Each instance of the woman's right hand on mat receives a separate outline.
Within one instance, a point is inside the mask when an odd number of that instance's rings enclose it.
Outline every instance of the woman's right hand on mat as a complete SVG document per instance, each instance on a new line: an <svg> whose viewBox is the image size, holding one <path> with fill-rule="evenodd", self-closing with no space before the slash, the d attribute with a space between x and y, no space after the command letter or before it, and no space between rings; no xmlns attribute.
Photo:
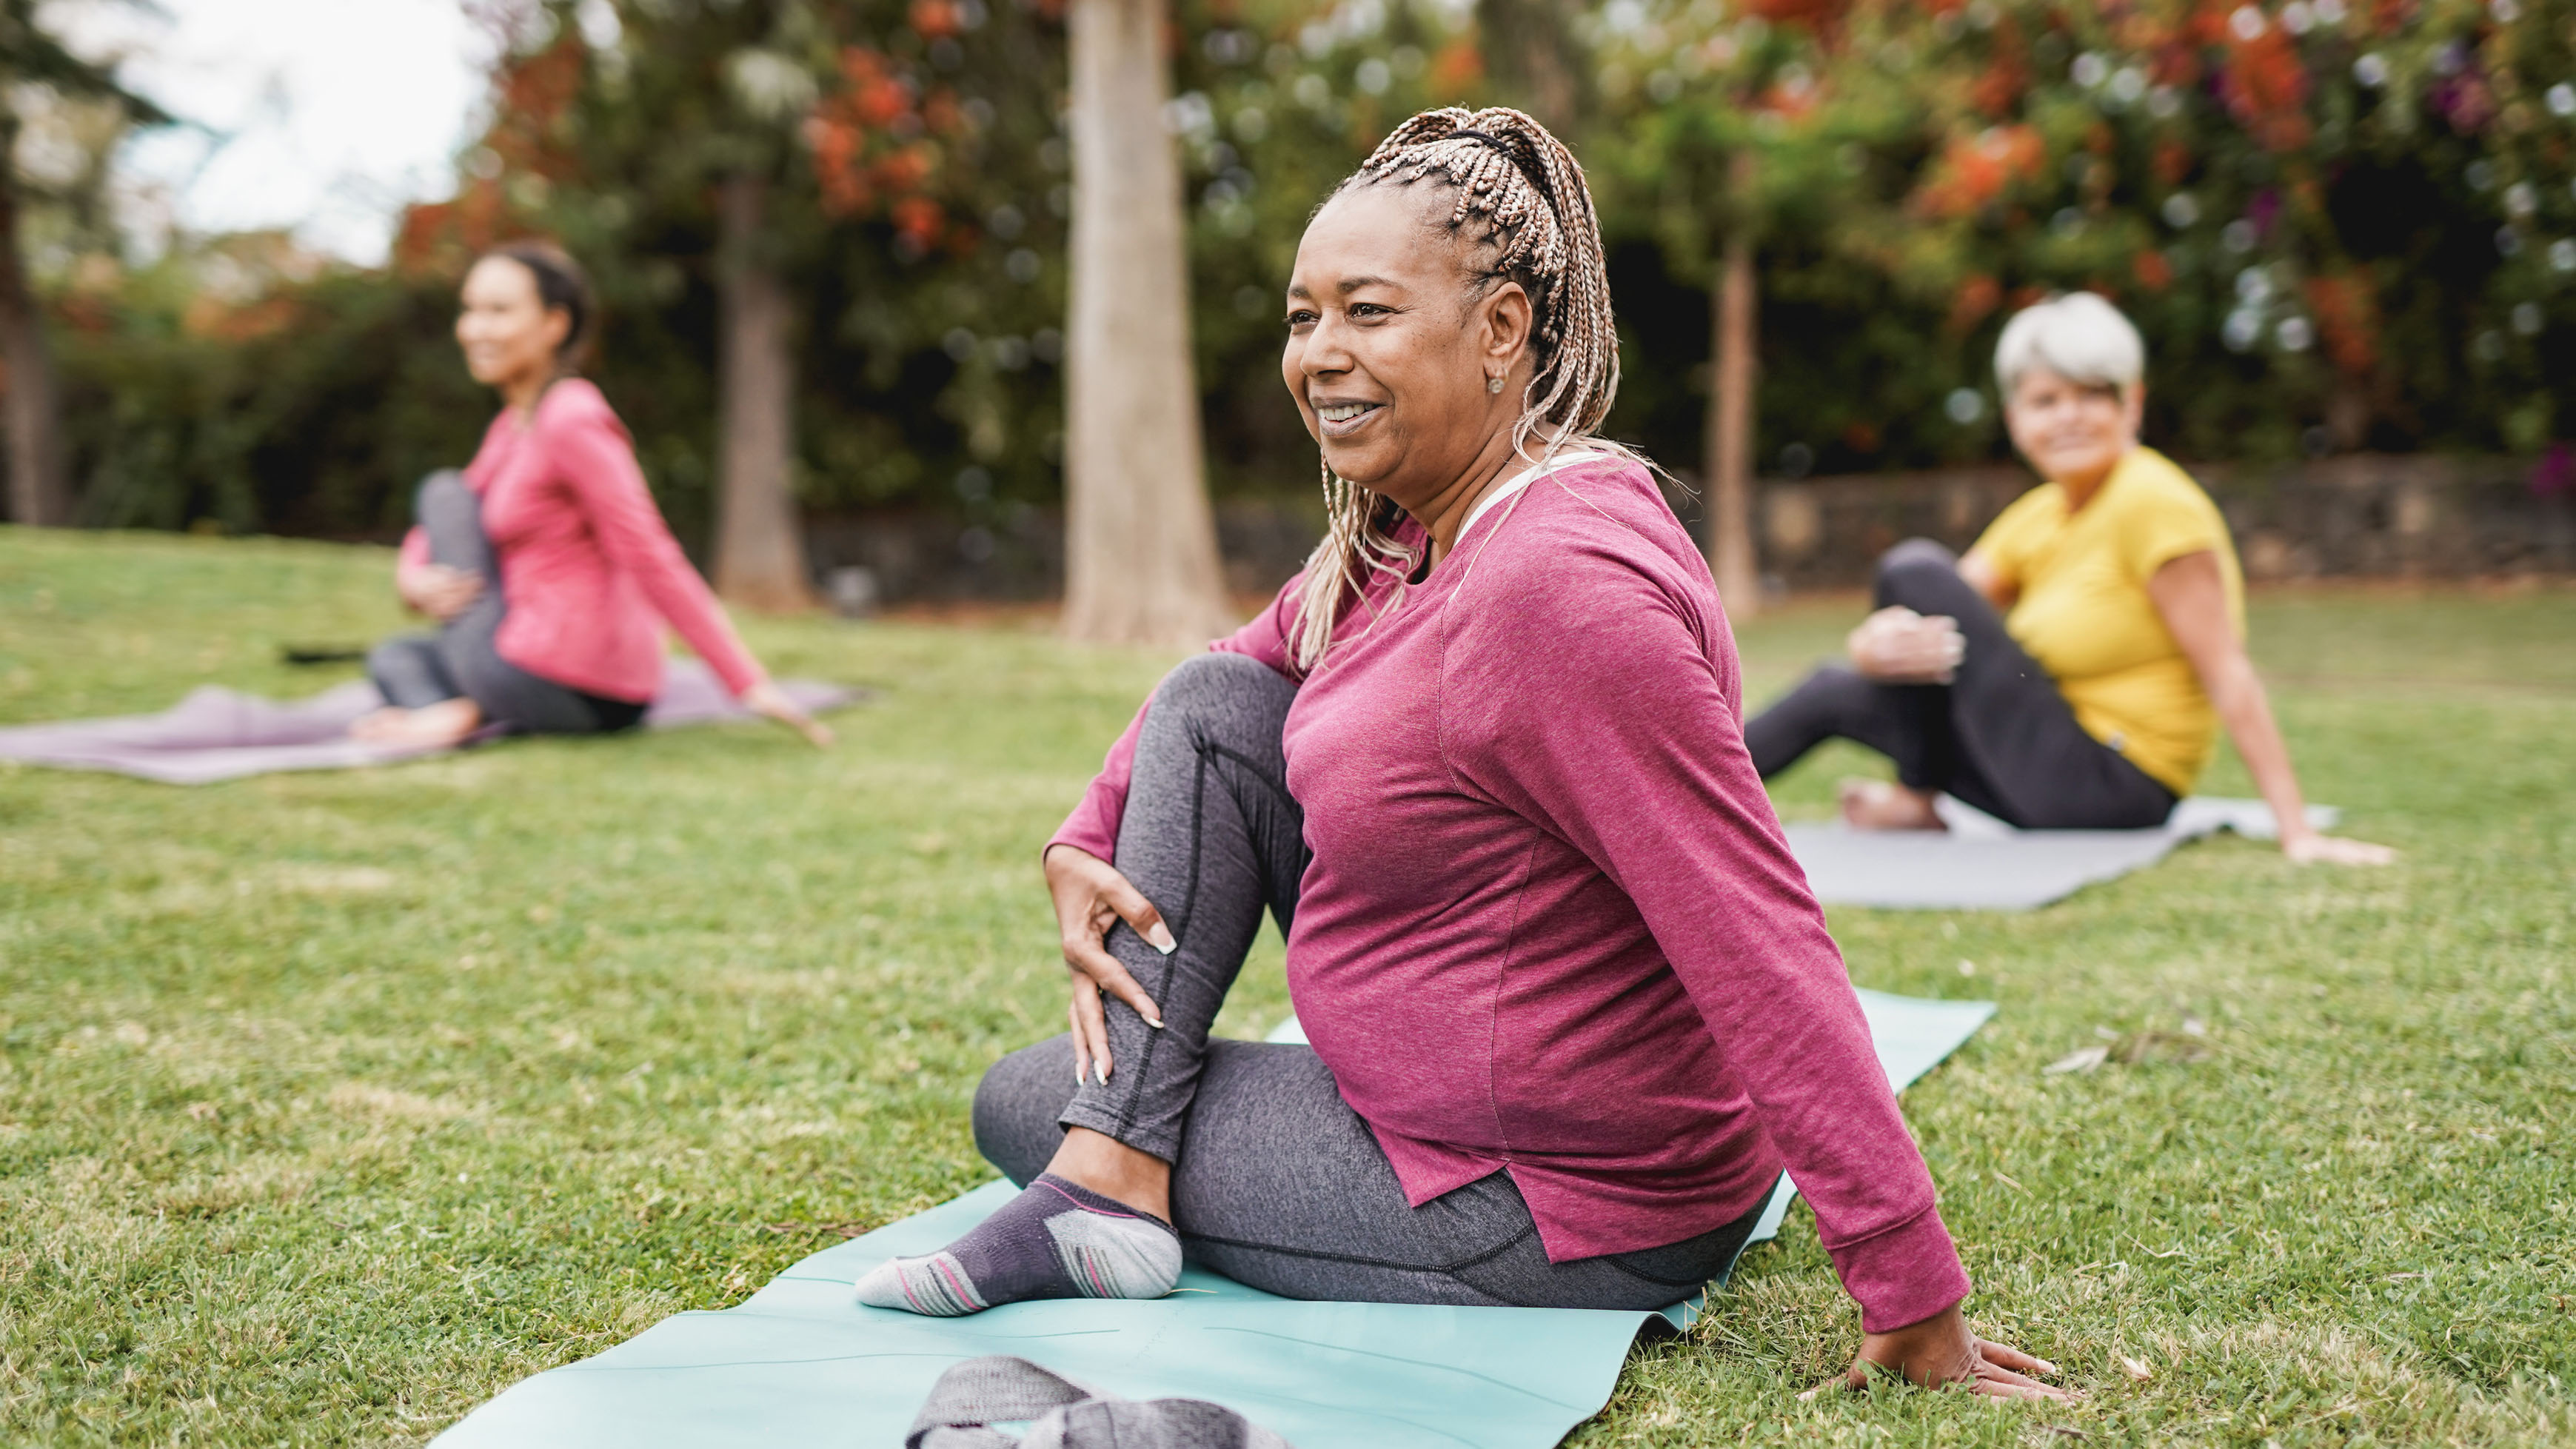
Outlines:
<svg viewBox="0 0 2576 1449"><path fill-rule="evenodd" d="M1923 616L1901 605L1877 610L1847 636L1847 650L1857 670L1866 677L1888 683L1950 683L1964 658L1965 640L1954 619L1948 616Z"/></svg>
<svg viewBox="0 0 2576 1449"><path fill-rule="evenodd" d="M1800 1396L1808 1399L1833 1386L1861 1392L1868 1388L1875 1372L1894 1372L1916 1385L1935 1388L1963 1388L1975 1394L1997 1397L2071 1400L2072 1393L2038 1381L2029 1375L2056 1373L2055 1366L2011 1347L1979 1338L1970 1330L1958 1305L1934 1317L1890 1332L1866 1334L1860 1350L1848 1372Z"/></svg>
<svg viewBox="0 0 2576 1449"><path fill-rule="evenodd" d="M480 593L483 581L478 574L434 563L401 565L397 571L397 593L408 606L443 623L462 613Z"/></svg>
<svg viewBox="0 0 2576 1449"><path fill-rule="evenodd" d="M1072 977L1072 999L1069 1012L1079 1083L1096 1067L1097 1080L1106 1083L1112 1070L1103 993L1117 996L1156 1029L1162 1026L1160 1010L1132 975L1105 948L1106 933L1122 921L1156 949L1168 956L1178 944L1154 907L1114 866L1076 847L1060 844L1049 847L1042 861L1059 922L1063 954Z"/></svg>
<svg viewBox="0 0 2576 1449"><path fill-rule="evenodd" d="M818 749L828 748L835 742L831 729L815 719L773 681L764 680L745 691L740 702L757 713L797 732Z"/></svg>
<svg viewBox="0 0 2576 1449"><path fill-rule="evenodd" d="M2373 866L2394 863L2398 853L2391 847L2352 839L2327 835L2312 829L2292 833L2284 833L2280 842L2284 855L2294 863L2303 865L2312 863Z"/></svg>

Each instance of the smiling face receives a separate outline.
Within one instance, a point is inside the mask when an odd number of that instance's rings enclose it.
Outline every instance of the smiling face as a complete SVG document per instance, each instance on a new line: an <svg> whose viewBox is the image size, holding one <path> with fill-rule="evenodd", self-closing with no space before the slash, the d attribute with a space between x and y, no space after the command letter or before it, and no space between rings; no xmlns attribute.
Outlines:
<svg viewBox="0 0 2576 1449"><path fill-rule="evenodd" d="M535 274L524 264L506 256L492 256L479 261L470 272L461 291L456 336L471 375L478 383L506 390L551 376L572 322L566 309L545 307Z"/></svg>
<svg viewBox="0 0 2576 1449"><path fill-rule="evenodd" d="M2043 367L2030 367L2016 379L2005 402L2005 421L2015 447L2040 475L2082 495L2098 485L2137 444L2143 405L2143 388L2077 383Z"/></svg>
<svg viewBox="0 0 2576 1449"><path fill-rule="evenodd" d="M1283 379L1336 475L1396 501L1416 516L1483 468L1500 434L1504 453L1530 377L1530 302L1520 285L1506 282L1479 296L1471 289L1464 243L1430 222L1429 206L1448 206L1448 193L1419 187L1363 186L1338 195L1318 214L1301 241L1289 292Z"/></svg>

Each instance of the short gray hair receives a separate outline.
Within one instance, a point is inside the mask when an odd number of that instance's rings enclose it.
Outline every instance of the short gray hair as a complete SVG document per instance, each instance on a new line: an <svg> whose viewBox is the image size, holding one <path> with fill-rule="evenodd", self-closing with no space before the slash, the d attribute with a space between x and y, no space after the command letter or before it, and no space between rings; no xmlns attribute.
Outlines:
<svg viewBox="0 0 2576 1449"><path fill-rule="evenodd" d="M2009 320L1998 342L1994 361L1998 383L2008 398L2022 376L2035 369L2045 369L2081 386L2118 388L2124 394L2142 383L2145 361L2143 341L2136 327L2111 303L2094 292L2077 292L2054 296L2021 311Z"/></svg>

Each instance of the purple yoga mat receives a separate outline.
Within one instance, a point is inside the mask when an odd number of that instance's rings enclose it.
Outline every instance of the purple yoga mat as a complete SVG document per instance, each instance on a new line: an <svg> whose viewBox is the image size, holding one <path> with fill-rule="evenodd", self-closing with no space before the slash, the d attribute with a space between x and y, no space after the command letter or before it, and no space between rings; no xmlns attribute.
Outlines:
<svg viewBox="0 0 2576 1449"><path fill-rule="evenodd" d="M353 680L303 700L278 701L210 685L193 690L176 708L157 714L62 722L0 729L0 758L61 768L115 772L173 784L202 784L273 772L371 766L447 752L444 748L392 747L362 743L346 736L350 723L384 703L372 683ZM706 666L693 659L673 659L644 722L651 729L756 718L730 696ZM780 687L808 711L818 713L859 702L866 691L808 680L781 680Z"/></svg>

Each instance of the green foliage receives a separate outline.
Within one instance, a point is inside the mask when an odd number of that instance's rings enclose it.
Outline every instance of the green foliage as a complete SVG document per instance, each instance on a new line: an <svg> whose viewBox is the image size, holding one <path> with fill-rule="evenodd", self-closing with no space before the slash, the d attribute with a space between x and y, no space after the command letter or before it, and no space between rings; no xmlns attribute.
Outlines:
<svg viewBox="0 0 2576 1449"><path fill-rule="evenodd" d="M553 233L591 266L612 320L595 373L628 420L666 505L683 525L711 517L721 267L713 193L724 177L748 173L768 182L768 212L758 260L779 272L798 301L799 494L814 507L920 500L980 513L1053 497L1061 386L1053 371L1062 306L1062 143L1054 138L1063 64L1061 28L1025 5L620 0L614 37L580 27L581 6L560 0L503 80L504 115L468 165L494 171L511 228ZM543 188L511 192L510 176L545 176ZM559 64L573 71L568 85L545 74Z"/></svg>
<svg viewBox="0 0 2576 1449"><path fill-rule="evenodd" d="M1995 331L2011 308L2049 289L2100 289L2132 312L2150 342L2152 436L2190 457L2266 457L2328 447L2539 450L2576 416L2576 87L2576 7L2557 1L2411 5L2315 0L2275 6L2180 0L2113 5L2021 0L1942 4L1670 1L1600 11L1604 114L1590 136L1593 164L1621 183L1615 224L1649 233L1682 275L1706 276L1714 236L1742 224L1762 236L1766 345L1760 433L1772 450L1794 441L1837 469L1984 456L1999 449L1991 399L1948 394L1982 387ZM1753 187L1738 196L1725 168L1739 152L1756 158Z"/></svg>
<svg viewBox="0 0 2576 1449"><path fill-rule="evenodd" d="M72 54L50 31L41 0L0 0L0 70L13 84L40 87L64 98L114 103L136 124L158 125L173 119L154 103L123 88L112 70ZM127 8L139 8L144 0L123 0Z"/></svg>
<svg viewBox="0 0 2576 1449"><path fill-rule="evenodd" d="M443 282L338 271L279 291L239 312L190 297L199 269L176 261L132 277L113 299L84 302L60 337L66 427L87 523L108 527L180 528L203 521L229 531L385 537L408 524L412 485L433 469L458 465L471 453L490 410L489 398L463 375L449 339L453 290Z"/></svg>
<svg viewBox="0 0 2576 1449"><path fill-rule="evenodd" d="M0 765L0 1442L418 1443L526 1373L602 1351L674 1311L728 1307L805 1254L987 1180L967 1123L973 1084L998 1054L1062 1029L1064 979L1034 854L1168 657L1068 647L1043 632L746 620L751 642L776 669L876 685L823 754L766 725L519 743L384 770L274 777L196 789ZM1641 1350L1578 1445L1911 1444L2153 1443L2576 1444L2574 1001L2576 597L2337 592L2256 597L2251 631L2310 789L2406 856L2385 871L2299 869L2252 841L2200 843L2151 870L2023 916L1836 910L1831 925L1862 985L2002 1002L1999 1018L1904 1098L1974 1278L1978 1325L2060 1363L2087 1401L2035 1411L1918 1393L1796 1399L1857 1345L1857 1323L1802 1208L1687 1339ZM195 681L294 695L337 676L278 664L278 644L363 640L399 627L380 548L0 531L0 722L164 708ZM1743 626L1750 699L1775 694L1850 625L1849 606L1798 605ZM2206 1023L2200 1047L2053 1077L2044 1065L2101 1037L2178 1036L2185 1014ZM1220 1029L1256 1036L1288 1009L1275 941L1256 958ZM1779 782L1785 812L1819 815L1855 756L1836 753ZM2231 760L2211 788L2247 790Z"/></svg>
<svg viewBox="0 0 2576 1449"><path fill-rule="evenodd" d="M1320 202L1398 122L1422 108L1459 101L1477 73L1474 48L1428 5L1319 5L1308 0L1193 0L1176 8L1197 43L1175 58L1174 105L1190 213L1194 322L1215 489L1293 491L1314 486L1318 456L1280 380L1285 287L1306 221Z"/></svg>
<svg viewBox="0 0 2576 1449"><path fill-rule="evenodd" d="M2151 345L2150 439L2191 458L2277 458L2320 447L2540 451L2576 426L2576 0L2223 4L2221 0L1629 0L1567 8L1516 0L1176 0L1172 124L1184 158L1195 338L1217 491L1303 491L1314 455L1276 381L1278 293L1309 211L1399 118L1426 105L1563 102L1601 200L1626 341L1626 378L1612 430L1682 468L1700 457L1714 256L1732 226L1760 236L1763 350L1757 429L1765 469L1865 470L2001 457L1987 358L2007 312L2050 288L2099 287L2136 315ZM798 491L818 509L903 503L997 524L1058 497L1068 167L1063 26L1053 0L547 0L498 74L492 131L462 158L458 201L417 209L386 272L279 284L230 310L284 299L289 335L200 317L179 271L64 296L78 460L92 518L355 534L388 529L418 469L469 450L489 406L456 380L436 301L477 243L524 230L556 234L594 268L610 310L597 376L636 431L648 472L685 539L700 537L713 509L719 258L713 192L727 175L771 183L765 255L799 298Z"/></svg>

